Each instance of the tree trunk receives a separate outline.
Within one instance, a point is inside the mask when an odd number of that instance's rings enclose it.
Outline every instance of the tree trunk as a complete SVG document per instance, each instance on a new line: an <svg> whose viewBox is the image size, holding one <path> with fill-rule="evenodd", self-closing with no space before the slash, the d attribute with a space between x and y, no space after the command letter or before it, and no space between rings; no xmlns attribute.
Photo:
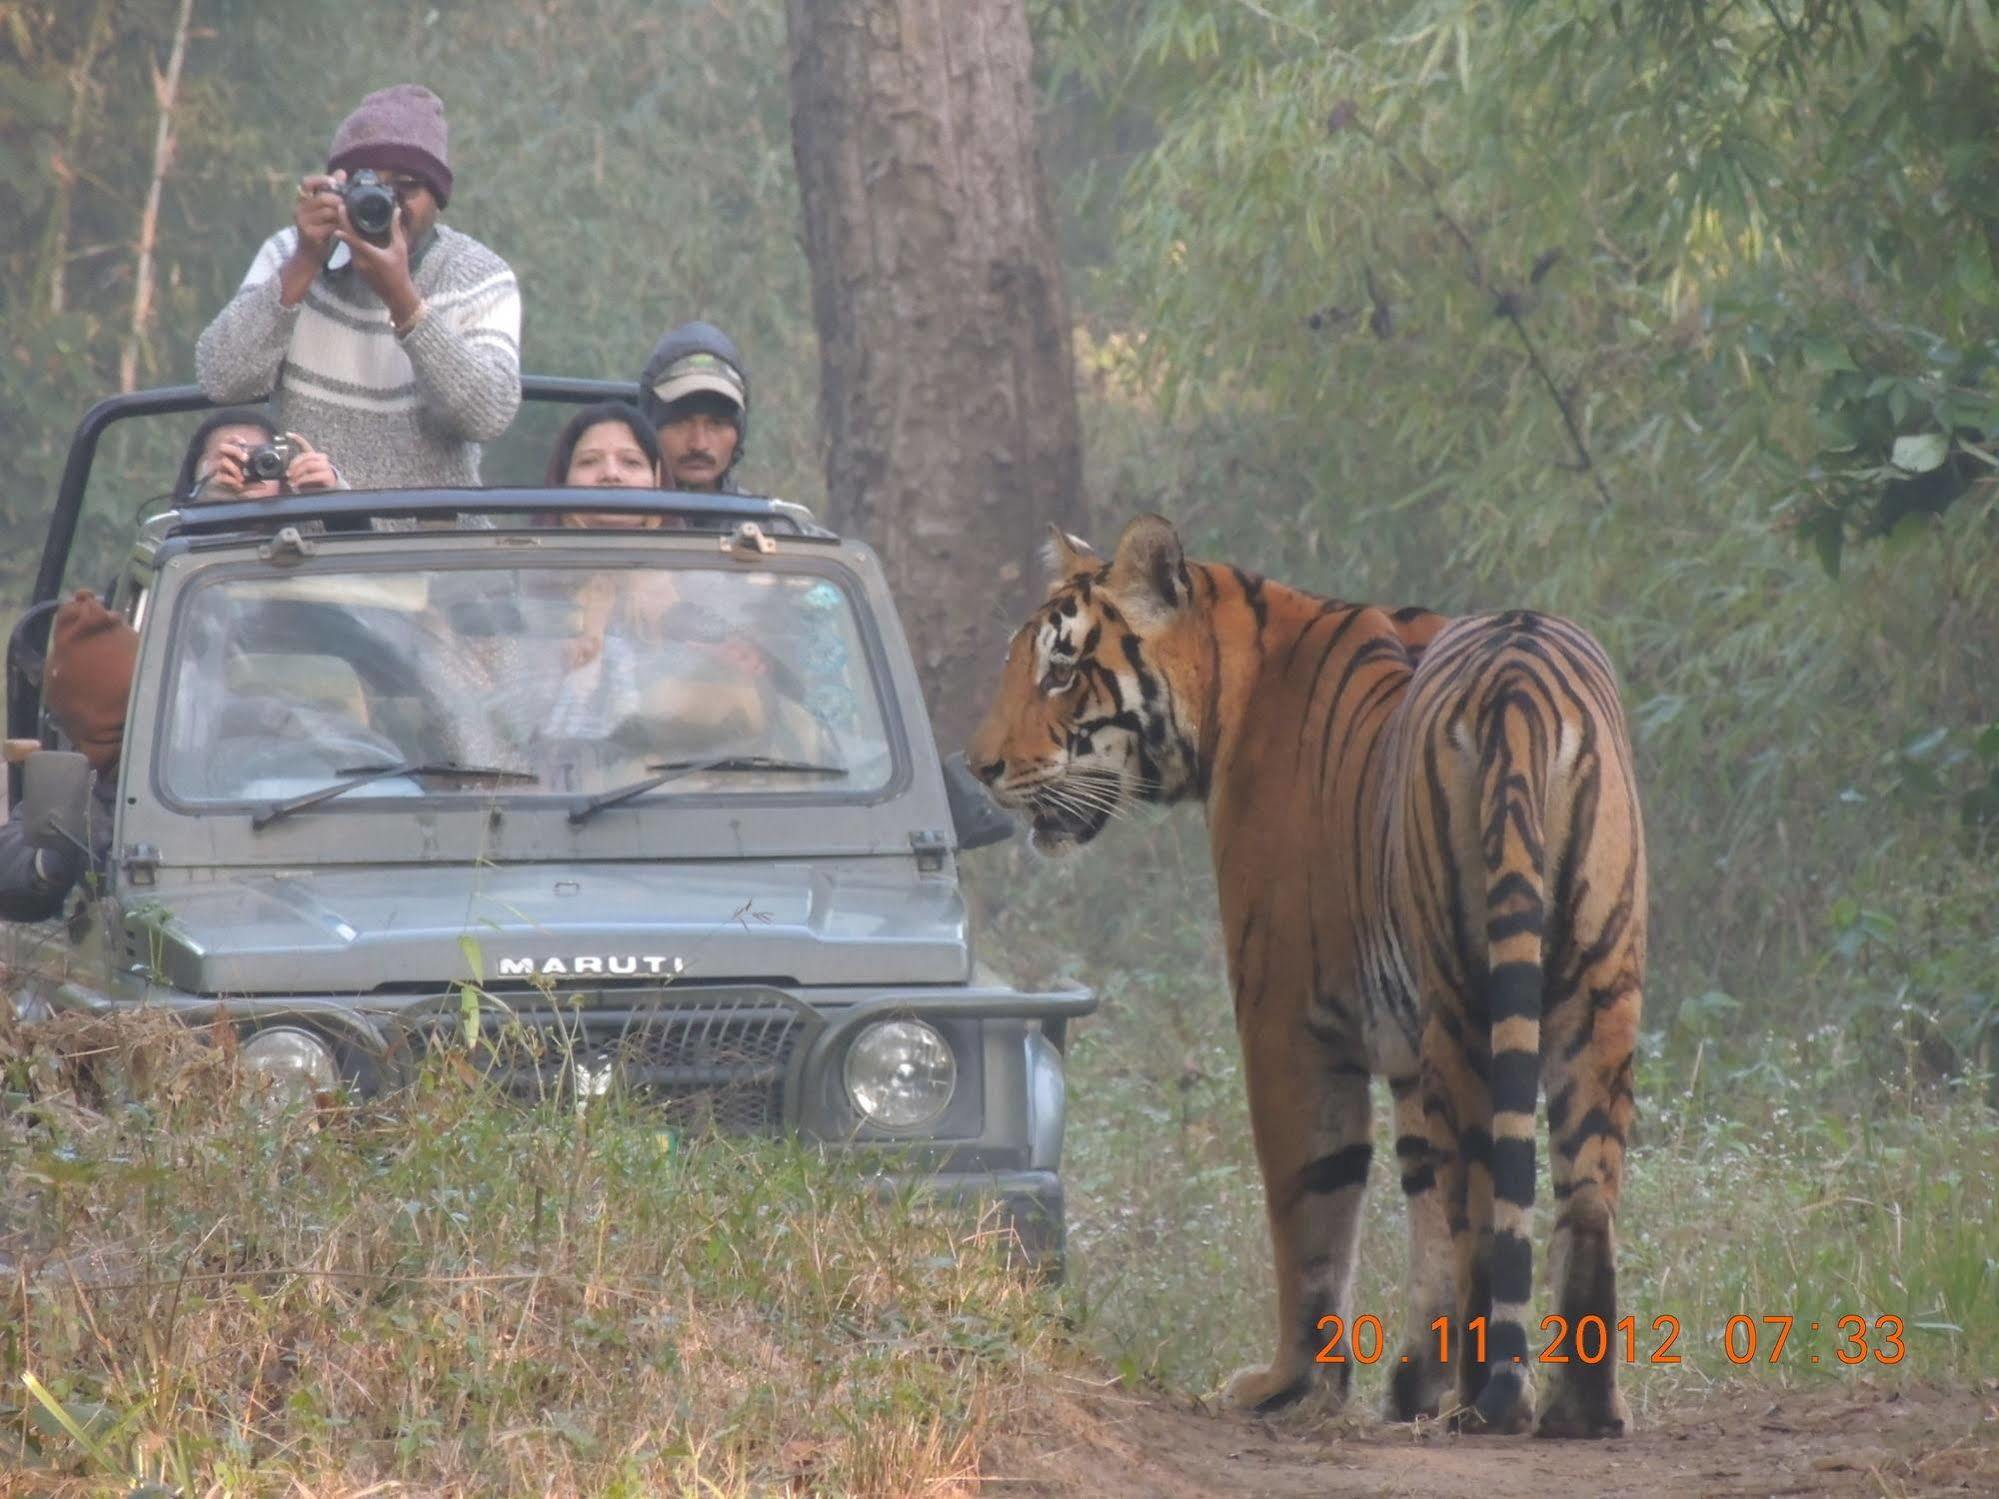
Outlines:
<svg viewBox="0 0 1999 1499"><path fill-rule="evenodd" d="M1035 135L1030 43L1022 0L788 0L792 128L822 364L821 409L831 523L879 549L909 630L940 743L952 750L967 736L996 680L1000 647L1041 592L1038 550L1048 522L1082 528L1081 456L1069 319Z"/></svg>
<svg viewBox="0 0 1999 1499"><path fill-rule="evenodd" d="M191 18L192 0L182 0L165 74L154 69L153 86L158 113L151 179L140 222L136 251L135 288L131 328L120 363L120 390L128 392L135 389L140 352L148 337L151 319L154 273L153 266L162 189L172 160L174 145L173 122Z"/></svg>
<svg viewBox="0 0 1999 1499"><path fill-rule="evenodd" d="M37 283L38 300L45 300L50 316L60 316L67 307L67 269L73 198L89 106L95 93L92 71L109 38L110 0L97 0L70 74L70 110L63 142L51 151L50 174L54 183L48 226Z"/></svg>

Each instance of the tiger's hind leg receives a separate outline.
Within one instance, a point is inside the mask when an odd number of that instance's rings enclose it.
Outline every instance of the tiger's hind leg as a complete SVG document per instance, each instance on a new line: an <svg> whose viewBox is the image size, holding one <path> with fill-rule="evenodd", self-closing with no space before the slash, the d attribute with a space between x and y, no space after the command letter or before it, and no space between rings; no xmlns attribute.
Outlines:
<svg viewBox="0 0 1999 1499"><path fill-rule="evenodd" d="M1641 1002L1637 976L1629 970L1585 982L1552 1016L1545 1074L1556 1217L1550 1249L1552 1294L1566 1334L1570 1362L1556 1367L1551 1396L1535 1434L1542 1437L1597 1438L1625 1436L1632 1428L1628 1410L1616 1383L1617 1315L1615 1224L1624 1171L1625 1145L1634 1115L1632 1053ZM1583 1363L1579 1352L1597 1346L1598 1328L1581 1331L1585 1319L1601 1319L1604 1355L1599 1362Z"/></svg>
<svg viewBox="0 0 1999 1499"><path fill-rule="evenodd" d="M1425 1120L1422 1092L1415 1078L1391 1079L1397 1137L1395 1146L1408 1218L1409 1256L1402 1307L1407 1326L1399 1355L1391 1373L1385 1414L1392 1420L1409 1421L1438 1415L1443 1395L1450 1383L1450 1366L1441 1360L1436 1321L1455 1315L1452 1270L1453 1247L1444 1204L1444 1192Z"/></svg>
<svg viewBox="0 0 1999 1499"><path fill-rule="evenodd" d="M1270 1364L1238 1371L1225 1386L1224 1399L1237 1408L1269 1413L1297 1401L1312 1389L1315 1374L1329 1382L1338 1401L1345 1399L1354 1369L1348 1317L1363 1194L1371 1159L1369 1077L1363 1068L1333 1059L1331 1049L1302 1036L1244 1036L1253 1137L1265 1185L1277 1290L1276 1347ZM1331 1350L1341 1362L1318 1362L1318 1354L1334 1342L1334 1328L1321 1320L1339 1316L1343 1335Z"/></svg>
<svg viewBox="0 0 1999 1499"><path fill-rule="evenodd" d="M1495 1316L1493 1108L1488 1082L1490 1059L1480 1038L1470 1050L1463 1027L1438 1018L1434 1009L1422 1052L1425 1119L1437 1167L1442 1206L1450 1234L1455 1300L1446 1340L1456 1376L1453 1428L1466 1432L1508 1434L1524 1431L1532 1424L1533 1396L1530 1368ZM1510 1267L1502 1263L1497 1268L1510 1279ZM1454 996L1441 1003L1455 1007Z"/></svg>

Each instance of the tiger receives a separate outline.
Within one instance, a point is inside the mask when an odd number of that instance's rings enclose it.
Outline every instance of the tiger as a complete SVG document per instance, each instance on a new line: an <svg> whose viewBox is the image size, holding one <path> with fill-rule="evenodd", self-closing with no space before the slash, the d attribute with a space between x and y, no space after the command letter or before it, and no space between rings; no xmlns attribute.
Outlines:
<svg viewBox="0 0 1999 1499"><path fill-rule="evenodd" d="M1459 617L1323 599L1231 566L1188 561L1171 522L1152 514L1129 523L1108 562L1079 538L1053 530L1048 597L1011 638L996 695L966 748L967 763L1001 806L1029 821L1031 847L1058 857L1087 845L1133 802L1204 804L1219 895L1226 959L1275 1266L1276 1351L1267 1365L1238 1371L1223 1390L1229 1405L1265 1414L1320 1388L1333 1405L1347 1400L1355 1359L1321 1360L1335 1316L1348 1328L1362 1198L1372 1162L1372 1078L1386 1078L1409 1229L1403 1335L1386 1396L1390 1419L1448 1416L1457 1430L1601 1438L1632 1429L1612 1358L1557 1363L1537 1427L1528 1335L1538 1096L1545 1090L1555 1217L1549 1245L1552 1293L1567 1329L1597 1316L1608 1337L1617 1327L1615 1224L1635 1106L1632 1072L1645 962L1646 876L1638 795L1615 675L1602 647L1572 622L1526 610Z"/></svg>

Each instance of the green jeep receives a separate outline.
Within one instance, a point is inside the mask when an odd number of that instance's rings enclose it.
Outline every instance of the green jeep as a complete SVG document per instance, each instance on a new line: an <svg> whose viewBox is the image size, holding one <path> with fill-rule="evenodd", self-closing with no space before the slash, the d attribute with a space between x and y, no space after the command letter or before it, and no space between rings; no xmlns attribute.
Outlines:
<svg viewBox="0 0 1999 1499"><path fill-rule="evenodd" d="M671 1128L790 1133L834 1147L866 1146L945 1192L1000 1202L1033 1259L1060 1264L1065 1023L1095 1006L1086 989L1021 992L975 963L956 859L973 838L1005 834L975 785L936 751L904 633L875 555L780 499L601 489L493 489L332 493L166 510L146 518L107 599L141 637L121 760L111 861L15 987L17 1011L170 1009L197 1026L233 1025L245 1065L280 1090L372 1092L409 1076L429 1046L479 1028L478 1055L512 1093L587 1100L614 1088L644 1099ZM38 689L50 618L66 580L82 495L100 435L115 422L203 410L208 402L189 387L118 397L95 406L78 429L30 608L8 642L8 734L40 741L11 788L84 837L90 772L46 720ZM632 394L615 383L529 377L528 402L582 402ZM658 514L659 529L565 529L567 511Z"/></svg>

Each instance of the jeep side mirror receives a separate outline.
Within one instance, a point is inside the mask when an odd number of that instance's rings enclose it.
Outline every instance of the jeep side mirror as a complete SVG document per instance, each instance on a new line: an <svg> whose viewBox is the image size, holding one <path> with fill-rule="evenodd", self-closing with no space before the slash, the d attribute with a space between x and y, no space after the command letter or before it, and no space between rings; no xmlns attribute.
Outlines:
<svg viewBox="0 0 1999 1499"><path fill-rule="evenodd" d="M15 623L8 635L5 654L7 735L32 738L38 747L42 730L40 692L46 650L60 598L50 598L28 609ZM7 761L9 799L19 800L22 788L19 767L26 757L9 755Z"/></svg>
<svg viewBox="0 0 1999 1499"><path fill-rule="evenodd" d="M972 850L1006 841L1015 831L1014 822L992 800L984 788L970 772L961 751L947 756L943 763L946 793L957 842L960 850Z"/></svg>
<svg viewBox="0 0 1999 1499"><path fill-rule="evenodd" d="M31 843L38 847L74 846L87 851L89 845L87 823L92 769L86 757L79 752L42 749L30 754L23 764L23 819Z"/></svg>

